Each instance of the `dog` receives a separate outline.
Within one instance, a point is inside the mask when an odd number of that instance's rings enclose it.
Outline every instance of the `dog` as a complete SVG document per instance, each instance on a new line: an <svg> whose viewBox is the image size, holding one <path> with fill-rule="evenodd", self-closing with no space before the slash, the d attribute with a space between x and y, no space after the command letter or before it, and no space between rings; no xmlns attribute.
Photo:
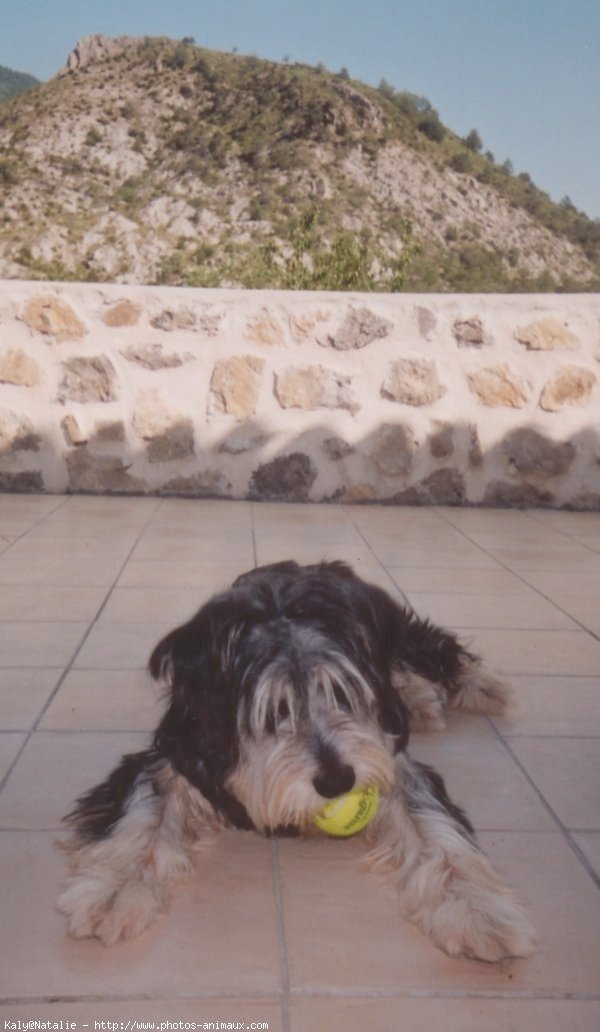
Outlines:
<svg viewBox="0 0 600 1032"><path fill-rule="evenodd" d="M74 937L95 937L107 945L139 934L168 902L174 883L191 870L194 852L210 830L229 827L271 834L319 835L313 816L329 801L357 786L377 786L382 797L374 820L362 833L369 845L368 866L386 873L396 887L403 910L446 954L495 961L531 954L535 938L528 914L476 844L473 828L463 810L449 798L442 778L433 769L412 759L407 750L409 731L443 728L446 707L482 714L502 713L510 693L456 638L392 599L381 587L365 583L344 563L335 561L304 566L288 561L258 568L237 578L230 589L211 598L190 621L172 631L156 646L148 664L153 677L166 683L169 701L149 749L126 756L105 781L81 797L68 817L70 878L58 904Z"/></svg>

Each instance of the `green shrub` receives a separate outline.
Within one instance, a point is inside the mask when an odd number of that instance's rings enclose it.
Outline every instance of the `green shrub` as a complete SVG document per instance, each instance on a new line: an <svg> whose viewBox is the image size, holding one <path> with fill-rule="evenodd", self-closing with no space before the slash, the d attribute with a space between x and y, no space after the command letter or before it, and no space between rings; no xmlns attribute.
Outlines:
<svg viewBox="0 0 600 1032"><path fill-rule="evenodd" d="M444 138L446 134L446 130L435 111L426 115L418 121L417 129L434 142L441 142Z"/></svg>
<svg viewBox="0 0 600 1032"><path fill-rule="evenodd" d="M449 167L455 171L462 174L467 174L472 172L472 161L469 154L464 152L458 152L453 156L449 162Z"/></svg>

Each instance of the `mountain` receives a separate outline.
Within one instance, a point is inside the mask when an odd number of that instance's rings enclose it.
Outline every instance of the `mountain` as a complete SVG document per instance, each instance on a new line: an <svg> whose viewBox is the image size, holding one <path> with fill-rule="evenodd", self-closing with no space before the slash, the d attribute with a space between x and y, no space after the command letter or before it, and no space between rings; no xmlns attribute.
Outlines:
<svg viewBox="0 0 600 1032"><path fill-rule="evenodd" d="M463 141L444 126L429 101L381 83L378 90L350 79L347 73L204 50L189 40L91 36L79 41L63 70L50 81L0 107L0 168L2 233L0 275L10 277L184 284L449 291L592 290L600 284L600 222L589 219L567 200L555 205L524 173L518 176L486 154L476 130Z"/></svg>
<svg viewBox="0 0 600 1032"><path fill-rule="evenodd" d="M7 100L20 94L39 84L39 80L33 76L26 73L19 72L4 66L0 66L0 102Z"/></svg>

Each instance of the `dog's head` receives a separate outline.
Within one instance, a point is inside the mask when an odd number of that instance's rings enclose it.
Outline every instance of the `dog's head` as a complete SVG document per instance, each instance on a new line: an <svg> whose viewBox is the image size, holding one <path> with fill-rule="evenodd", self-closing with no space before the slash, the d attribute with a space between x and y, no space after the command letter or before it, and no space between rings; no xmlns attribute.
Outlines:
<svg viewBox="0 0 600 1032"><path fill-rule="evenodd" d="M156 647L149 664L153 676L166 678L170 687L170 704L155 737L155 745L231 823L271 830L284 827L306 830L323 802L361 784L376 784L384 794L392 786L394 753L405 746L408 734L407 712L389 680L393 601L380 589L365 584L340 562L301 568L292 562L258 569L238 579L229 591L215 597L188 623L172 632Z"/></svg>

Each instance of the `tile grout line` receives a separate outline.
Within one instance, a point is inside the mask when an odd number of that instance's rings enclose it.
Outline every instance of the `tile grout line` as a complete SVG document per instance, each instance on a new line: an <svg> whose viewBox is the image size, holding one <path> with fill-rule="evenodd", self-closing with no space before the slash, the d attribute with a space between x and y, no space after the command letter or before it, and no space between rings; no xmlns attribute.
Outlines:
<svg viewBox="0 0 600 1032"><path fill-rule="evenodd" d="M529 835L541 836L562 833L562 828L524 828L501 826L496 827L484 825L477 823L476 834L513 835L525 832ZM6 824L0 827L0 835L7 833L26 833L55 834L61 830L61 825L49 826L23 826ZM578 827L571 829L567 829L566 834L600 834L600 830L596 827L587 828ZM116 736L121 732L113 732ZM133 732L122 732L130 734Z"/></svg>
<svg viewBox="0 0 600 1032"><path fill-rule="evenodd" d="M536 510L525 510L526 514L532 521L540 526L550 527L553 532L561 535L568 541L577 543L588 550L592 555L599 555L598 550L593 548L585 543L586 535L579 537L569 534L565 531L555 527L543 520L540 520L535 514ZM594 510L582 510L591 514ZM548 512L553 510L544 510ZM557 510L560 512L566 510Z"/></svg>
<svg viewBox="0 0 600 1032"><path fill-rule="evenodd" d="M571 1003L600 1001L600 993L588 992L572 993L568 991L551 991L543 989L539 992L524 990L513 991L466 989L433 989L390 988L374 989L360 986L354 989L338 988L321 989L301 988L293 990L292 995L295 999L386 1000L413 999L466 1000L496 1000L563 1001ZM264 993L254 990L247 993L237 993L232 991L214 992L207 991L177 997L177 1002L204 1002L214 1000L234 1001L279 1002L281 997L275 993ZM159 1004L165 996L155 997L139 994L113 994L106 996L87 994L60 995L60 1004L94 1003L98 1004L111 1003L119 1004L132 1002L147 1005ZM33 1005L57 1003L56 995L0 997L0 1003L4 1006Z"/></svg>
<svg viewBox="0 0 600 1032"><path fill-rule="evenodd" d="M501 734L490 719L486 718L503 747L525 777L556 824L567 844L595 885L600 886L600 879L584 853L573 839L569 829L562 822L511 748L508 741ZM518 571L512 569L496 556L491 556L487 549L472 539L466 531L452 523L443 512L436 511L441 519L460 533L466 540L492 558L503 568L568 618L578 627L594 639L599 639L597 635L570 614L565 611L553 600L536 587L528 582ZM542 521L537 520L526 513L528 519L542 526ZM562 532L558 532L567 541L573 540L568 535ZM582 736L560 736L565 737L578 738ZM550 735L543 737L553 738L558 737ZM520 676L514 673L507 676Z"/></svg>
<svg viewBox="0 0 600 1032"><path fill-rule="evenodd" d="M285 927L283 907L283 899L281 881L281 873L279 857L276 840L272 836L270 841L276 910L279 950L280 971L283 993L281 1001L283 1026L284 1032L291 1032L290 1003L290 984L288 954L285 933Z"/></svg>
<svg viewBox="0 0 600 1032"><path fill-rule="evenodd" d="M506 751L526 778L553 820L570 848L593 881L595 885L600 886L600 879L581 850L572 839L570 833L548 802L506 741L490 719L486 718L492 729ZM471 538L468 533L461 528L454 525L443 513L436 509L436 515L448 525L454 529L472 545L499 564L506 571L513 575L526 586L531 588L542 598L574 622L582 630L594 639L598 637L586 627L566 613L552 600L546 596L503 562L495 556L491 556L487 549ZM361 530L357 527L358 531L365 540ZM562 535L568 541L568 535ZM581 736L567 736L576 738ZM556 736L546 736L552 738Z"/></svg>
<svg viewBox="0 0 600 1032"><path fill-rule="evenodd" d="M375 989L359 986L355 988L330 988L313 989L309 987L292 990L292 997L300 999L342 999L387 1000L412 999L435 1000L487 1000L502 1001L526 1000L533 1001L543 1000L552 1001L595 1002L600 999L600 993L587 993L573 994L567 991L554 992L542 989L538 994L535 990L514 990L442 989L433 989L389 988Z"/></svg>
<svg viewBox="0 0 600 1032"><path fill-rule="evenodd" d="M10 543L6 549L0 554L0 558L7 557L7 552L11 550L12 545L26 537L30 532L38 527L48 516L53 515L66 505L69 496L63 496L55 508L50 510L42 515L39 519L34 520L31 526L21 533L10 538ZM2 515L0 512L0 519L2 519Z"/></svg>
<svg viewBox="0 0 600 1032"><path fill-rule="evenodd" d="M488 723L498 740L526 779L553 820L560 831L564 840L579 862L596 886L600 888L600 879L582 851L572 839L569 829L565 826L516 755L510 745L508 740L503 737L490 718L486 717ZM512 570L503 562L494 556L490 556L506 570L516 577L520 581L530 587L540 596L561 612L565 612L556 603L528 582L516 571ZM452 526L468 541L487 555L491 555L487 549L471 538L467 532L456 526L439 511L440 516L448 525ZM599 637L568 614L563 613L596 641ZM514 673L506 676L520 676ZM565 539L569 540L567 535L562 535ZM581 736L567 736L577 738ZM552 738L556 736L546 736Z"/></svg>
<svg viewBox="0 0 600 1032"><path fill-rule="evenodd" d="M463 536L470 544L478 549L495 562L507 572L513 575L525 586L536 592L539 596L555 608L574 623L581 630L592 637L595 640L600 640L600 634L596 633L586 626L579 620L567 612L551 598L525 579L518 570L512 569L504 562L499 558L491 554L486 547L473 540L466 531L459 527L457 527L441 513L439 513L440 517L450 526ZM561 534L567 541L572 540L565 534ZM556 572L561 573L558 569Z"/></svg>
<svg viewBox="0 0 600 1032"><path fill-rule="evenodd" d="M351 514L340 505L341 510L350 524L358 534L375 560L377 566L384 572L386 577L395 591L399 591L406 604L410 604L406 595L395 581L390 573L387 565L382 562L377 555L370 543L365 536L361 528L352 518Z"/></svg>
<svg viewBox="0 0 600 1032"><path fill-rule="evenodd" d="M2 791L28 744L71 670L76 659L96 624L100 615L105 607L132 553L148 524L160 506L161 499L157 499L155 505L145 522L141 525L139 533L118 571L113 581L107 589L105 596L94 617L73 653L68 663L64 668L55 685L38 714L31 727L25 732L25 737L12 762L0 780L0 792Z"/></svg>
<svg viewBox="0 0 600 1032"><path fill-rule="evenodd" d="M490 717L486 716L486 720L492 729L496 737L534 791L561 833L567 844L596 886L600 888L600 877L595 871L592 865L583 852L572 839L571 830L565 825L525 767L513 750L508 742L497 729ZM581 736L568 736L576 739ZM551 738L555 736L545 736Z"/></svg>
<svg viewBox="0 0 600 1032"><path fill-rule="evenodd" d="M493 508L475 505L477 506L462 506L450 507L457 511L482 512L480 511L495 513L499 512L517 514L524 516L529 521L552 532L564 538L568 541L573 541L574 536L569 534L565 531L555 527L545 521L538 518L535 513L540 511L539 509L530 509L524 508L518 509L512 508ZM452 523L451 519L445 515L448 506L437 506L433 509L438 515L453 527L458 530L463 530L459 525ZM550 512L555 511L565 513L570 513L570 510L557 510L545 509L541 511ZM591 513L593 510L582 510Z"/></svg>

